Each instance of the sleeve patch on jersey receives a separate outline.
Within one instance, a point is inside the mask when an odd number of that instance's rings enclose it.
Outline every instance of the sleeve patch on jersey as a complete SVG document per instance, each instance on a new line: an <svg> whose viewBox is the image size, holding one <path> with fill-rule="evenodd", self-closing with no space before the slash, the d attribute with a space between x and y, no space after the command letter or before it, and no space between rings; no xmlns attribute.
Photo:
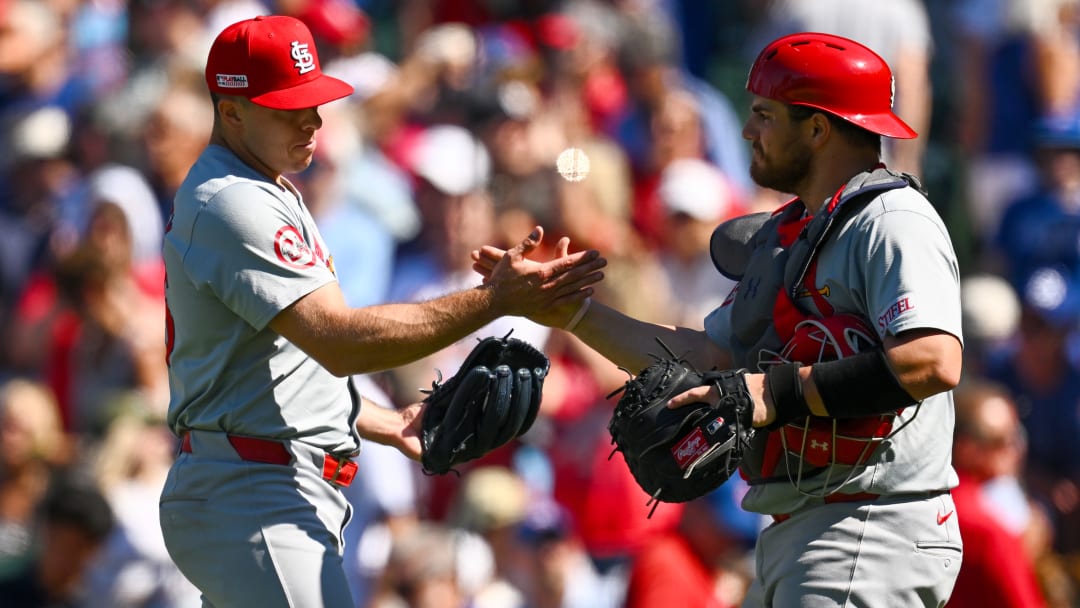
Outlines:
<svg viewBox="0 0 1080 608"><path fill-rule="evenodd" d="M906 313L915 309L915 304L910 297L905 295L899 298L877 317L877 322L880 330L884 333L891 324L897 319Z"/></svg>
<svg viewBox="0 0 1080 608"><path fill-rule="evenodd" d="M275 253L280 261L293 268L305 268L314 266L317 260L316 256L297 229L287 225L278 230L274 242Z"/></svg>

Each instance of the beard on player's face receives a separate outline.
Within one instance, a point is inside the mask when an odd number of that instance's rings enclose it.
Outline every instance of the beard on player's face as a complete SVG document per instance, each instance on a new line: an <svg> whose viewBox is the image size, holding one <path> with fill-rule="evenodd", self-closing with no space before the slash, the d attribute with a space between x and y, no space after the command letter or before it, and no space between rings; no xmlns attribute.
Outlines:
<svg viewBox="0 0 1080 608"><path fill-rule="evenodd" d="M798 140L792 140L774 148L780 152L771 155L755 144L755 152L750 168L750 173L754 182L763 187L786 193L795 193L803 182L810 171L812 154L810 148Z"/></svg>

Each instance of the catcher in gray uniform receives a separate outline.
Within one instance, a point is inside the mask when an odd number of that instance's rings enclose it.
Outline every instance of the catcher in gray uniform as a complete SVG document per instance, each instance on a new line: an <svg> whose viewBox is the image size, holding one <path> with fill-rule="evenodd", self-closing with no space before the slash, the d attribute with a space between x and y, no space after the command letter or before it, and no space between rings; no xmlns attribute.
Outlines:
<svg viewBox="0 0 1080 608"><path fill-rule="evenodd" d="M160 519L169 553L185 575L202 591L204 607L353 607L342 565L341 533L349 518L349 505L340 491L358 473L352 460L363 438L387 444L418 460L425 448L421 440L424 402L397 411L381 407L362 399L347 378L417 360L470 334L501 315L527 315L551 307L576 306L588 296L605 262L594 250L566 256L542 266L523 259L543 238L539 227L496 265L486 285L416 304L388 304L350 310L337 283L333 262L300 193L283 174L302 171L310 164L321 122L318 106L353 93L351 85L322 74L311 33L299 20L269 15L227 26L210 47L205 76L216 111L211 140L177 193L165 241L168 358L171 393L168 422L183 444L161 495Z"/></svg>
<svg viewBox="0 0 1080 608"><path fill-rule="evenodd" d="M962 346L958 267L948 232L915 177L887 170L881 159L881 137L912 138L917 134L892 112L892 73L882 58L855 41L823 34L803 33L779 38L759 53L746 84L753 98L743 134L752 146L751 176L759 185L796 196L774 212L749 215L721 224L713 234L713 258L720 272L739 281L725 302L706 317L703 331L647 323L597 303L546 311L533 319L571 331L612 361L627 369L656 370L657 340L698 371L734 368L743 381L731 388L730 375L686 390L667 401L669 409L691 411L705 422L665 449L634 444L624 418L633 414L633 398L624 396L616 410L613 437L636 475L660 488L654 499L707 466L732 441L713 443L709 436L730 438L734 433L718 432L743 410L716 408L733 414L701 418L701 404L750 403L752 432L736 452L751 487L741 506L774 519L757 540L755 579L743 606L942 606L948 599L960 567L962 544L949 490L958 483L949 455L954 423L951 390L960 381ZM671 484L660 483L641 468L655 461L683 471ZM478 272L492 272L503 251L486 247L472 254Z"/></svg>

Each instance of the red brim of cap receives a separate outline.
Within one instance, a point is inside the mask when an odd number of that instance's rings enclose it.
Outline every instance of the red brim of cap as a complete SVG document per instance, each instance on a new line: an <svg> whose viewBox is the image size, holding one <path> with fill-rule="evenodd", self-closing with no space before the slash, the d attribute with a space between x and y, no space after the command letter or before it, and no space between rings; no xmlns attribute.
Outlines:
<svg viewBox="0 0 1080 608"><path fill-rule="evenodd" d="M893 114L876 114L874 115L864 115L851 118L852 122L870 131L883 136L900 139L915 139L919 134L898 117Z"/></svg>
<svg viewBox="0 0 1080 608"><path fill-rule="evenodd" d="M892 113L873 114L843 113L831 108L811 103L791 102L795 105L800 105L817 109L834 115L874 133L884 136L899 139L913 139L918 137L918 133L897 116Z"/></svg>
<svg viewBox="0 0 1080 608"><path fill-rule="evenodd" d="M353 94L354 88L342 80L323 74L315 79L290 88L270 92L250 98L251 102L271 109L288 110L296 110L316 107Z"/></svg>

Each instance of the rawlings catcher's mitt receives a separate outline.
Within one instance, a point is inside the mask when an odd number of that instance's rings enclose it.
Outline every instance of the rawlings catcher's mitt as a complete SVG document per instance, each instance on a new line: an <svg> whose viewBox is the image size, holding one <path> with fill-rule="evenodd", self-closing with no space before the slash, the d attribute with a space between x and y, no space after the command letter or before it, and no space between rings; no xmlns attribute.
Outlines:
<svg viewBox="0 0 1080 608"><path fill-rule="evenodd" d="M508 336L501 338L492 336L480 340L463 362L457 374L443 383L440 373L425 399L421 437L421 463L426 474L444 474L457 465L480 457L526 432L534 422L539 410L543 382L551 364L545 354L527 342Z"/></svg>
<svg viewBox="0 0 1080 608"><path fill-rule="evenodd" d="M685 502L704 495L718 487L736 471L753 436L752 417L753 403L744 379L745 370L698 372L686 361L673 353L661 342L669 356L665 357L652 356L656 360L609 397L622 393L608 426L616 451L622 452L630 471L641 488L652 497L650 501ZM673 409L665 406L669 399L692 388L710 384L715 385L722 396L716 405L700 402Z"/></svg>

